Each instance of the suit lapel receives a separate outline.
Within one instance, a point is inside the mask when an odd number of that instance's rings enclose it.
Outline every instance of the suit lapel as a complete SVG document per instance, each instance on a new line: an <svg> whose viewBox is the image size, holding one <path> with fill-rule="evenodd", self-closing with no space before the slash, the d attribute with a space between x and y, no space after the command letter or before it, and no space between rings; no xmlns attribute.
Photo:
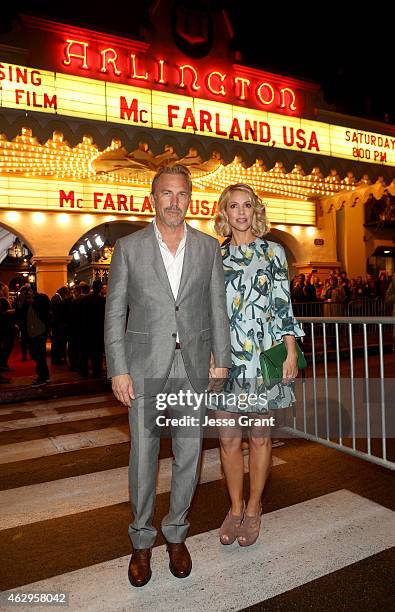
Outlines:
<svg viewBox="0 0 395 612"><path fill-rule="evenodd" d="M182 294L185 288L193 270L193 265L196 265L196 255L195 251L196 241L196 236L194 232L194 229L187 225L187 233L186 240L183 263L181 278L177 298L178 301L182 296Z"/></svg>
<svg viewBox="0 0 395 612"><path fill-rule="evenodd" d="M155 233L153 224L151 222L147 236L147 251L148 259L155 274L162 285L173 300L174 298L162 257L159 245Z"/></svg>

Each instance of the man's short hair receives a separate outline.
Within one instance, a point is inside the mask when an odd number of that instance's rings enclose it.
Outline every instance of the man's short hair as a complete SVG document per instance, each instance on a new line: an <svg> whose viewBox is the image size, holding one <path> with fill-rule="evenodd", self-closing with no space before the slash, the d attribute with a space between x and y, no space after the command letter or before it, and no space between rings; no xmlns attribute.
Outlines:
<svg viewBox="0 0 395 612"><path fill-rule="evenodd" d="M180 165L169 166L163 167L158 170L155 175L152 181L151 192L154 196L155 189L158 181L161 176L166 174L171 175L180 175L184 177L186 181L188 186L188 191L190 195L192 192L192 182L191 175L189 170L186 166L179 164Z"/></svg>
<svg viewBox="0 0 395 612"><path fill-rule="evenodd" d="M69 293L69 288L66 286L61 286L57 291L57 292L62 298L66 297Z"/></svg>
<svg viewBox="0 0 395 612"><path fill-rule="evenodd" d="M94 293L100 293L101 290L103 286L103 284L101 280L94 280L92 284L92 289Z"/></svg>
<svg viewBox="0 0 395 612"><path fill-rule="evenodd" d="M80 290L82 295L88 295L90 292L90 288L89 284L83 281L82 280L79 284Z"/></svg>

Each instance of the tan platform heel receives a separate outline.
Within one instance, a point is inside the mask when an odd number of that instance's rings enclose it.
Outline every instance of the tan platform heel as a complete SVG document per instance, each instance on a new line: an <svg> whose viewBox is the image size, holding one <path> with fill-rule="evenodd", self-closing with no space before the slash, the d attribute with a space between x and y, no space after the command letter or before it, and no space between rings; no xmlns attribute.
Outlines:
<svg viewBox="0 0 395 612"><path fill-rule="evenodd" d="M233 515L230 509L222 524L219 531L220 540L221 544L225 545L229 545L233 543L236 539L238 535L238 530L242 522L244 516L245 508L245 503L243 500L243 507L242 511L240 515Z"/></svg>
<svg viewBox="0 0 395 612"><path fill-rule="evenodd" d="M237 537L239 545L243 547L249 546L255 543L259 535L262 513L262 507L258 514L254 516L249 516L245 514L242 522L239 528ZM243 538L242 542L239 538Z"/></svg>

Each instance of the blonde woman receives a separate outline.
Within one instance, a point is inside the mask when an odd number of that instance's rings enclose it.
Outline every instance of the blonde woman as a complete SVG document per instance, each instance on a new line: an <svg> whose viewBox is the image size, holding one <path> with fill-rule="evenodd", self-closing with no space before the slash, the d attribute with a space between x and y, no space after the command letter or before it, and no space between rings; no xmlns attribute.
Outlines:
<svg viewBox="0 0 395 612"><path fill-rule="evenodd" d="M228 312L231 332L232 362L222 399L215 399L209 407L217 412L216 417L230 423L232 416L236 424L219 427L221 460L231 501L231 507L220 529L220 540L222 544L231 544L237 539L240 546L249 546L255 542L259 534L262 509L261 498L271 467L271 447L270 426L264 420L274 414L276 409L286 407L295 401L292 381L298 374L295 337L302 337L304 333L294 317L291 304L287 262L283 246L263 238L268 231L265 207L260 199L249 185L239 183L226 188L220 196L215 224L216 233L224 237L230 237L230 241L222 248ZM259 359L260 353L282 340L286 343L287 357L283 365L283 381L269 388L265 388L262 383ZM247 504L243 498L243 485L244 467L241 442L248 423L250 495ZM259 395L259 401L255 401L255 395Z"/></svg>

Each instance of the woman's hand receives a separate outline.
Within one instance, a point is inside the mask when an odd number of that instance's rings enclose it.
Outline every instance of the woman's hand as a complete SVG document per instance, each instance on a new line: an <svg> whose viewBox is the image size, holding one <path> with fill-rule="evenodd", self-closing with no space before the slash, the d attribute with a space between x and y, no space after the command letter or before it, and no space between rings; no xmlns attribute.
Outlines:
<svg viewBox="0 0 395 612"><path fill-rule="evenodd" d="M297 366L298 357L296 351L289 351L286 359L283 364L283 382L288 382L293 380L297 377L298 371L298 364Z"/></svg>
<svg viewBox="0 0 395 612"><path fill-rule="evenodd" d="M287 349L287 357L283 364L283 382L288 382L295 379L298 373L298 367L297 363L298 359L298 356L296 348L296 341L295 336L287 335L282 337Z"/></svg>

